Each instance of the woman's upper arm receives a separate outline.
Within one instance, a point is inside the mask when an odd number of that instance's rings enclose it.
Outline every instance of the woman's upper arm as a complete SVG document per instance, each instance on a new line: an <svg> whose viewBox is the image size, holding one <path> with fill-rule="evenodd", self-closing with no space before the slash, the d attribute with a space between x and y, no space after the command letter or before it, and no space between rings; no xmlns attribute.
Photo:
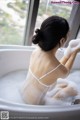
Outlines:
<svg viewBox="0 0 80 120"><path fill-rule="evenodd" d="M62 79L63 78L64 78L68 76L69 72L69 70L63 65L61 65L60 71Z"/></svg>

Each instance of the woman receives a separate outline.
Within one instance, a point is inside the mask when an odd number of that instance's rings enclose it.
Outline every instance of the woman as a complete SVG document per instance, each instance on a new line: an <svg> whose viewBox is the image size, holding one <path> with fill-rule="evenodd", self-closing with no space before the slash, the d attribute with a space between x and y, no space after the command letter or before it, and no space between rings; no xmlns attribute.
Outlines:
<svg viewBox="0 0 80 120"><path fill-rule="evenodd" d="M33 36L32 41L34 44L38 44L38 46L33 52L31 56L30 62L29 69L26 80L23 86L22 91L22 96L25 102L31 104L40 104L43 98L49 89L52 85L55 85L57 79L60 78L65 78L68 74L73 64L75 58L79 50L80 49L76 49L72 54L67 57L63 56L63 57L59 62L55 56L57 49L63 46L67 39L68 34L69 30L69 26L67 21L64 18L56 16L52 16L43 21L43 22L40 28L35 31L37 33ZM71 91L71 90L70 86L69 88L64 91L71 93L70 94L70 96L74 96L78 93L74 90ZM60 97L59 94L56 94L55 97L58 98ZM66 87L66 85L63 85L62 88ZM70 91L72 92L69 92Z"/></svg>

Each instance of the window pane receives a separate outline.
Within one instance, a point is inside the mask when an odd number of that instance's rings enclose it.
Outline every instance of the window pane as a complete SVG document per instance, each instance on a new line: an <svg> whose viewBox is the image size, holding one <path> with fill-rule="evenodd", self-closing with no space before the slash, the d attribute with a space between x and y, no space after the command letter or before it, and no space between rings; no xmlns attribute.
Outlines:
<svg viewBox="0 0 80 120"><path fill-rule="evenodd" d="M64 0L62 4L60 1L62 0L40 0L39 10L38 13L36 25L36 28L39 28L43 20L52 15L57 15L63 17L67 19L69 19L73 4L74 4L73 1L74 0L70 0L72 2L68 2L70 1L68 0Z"/></svg>
<svg viewBox="0 0 80 120"><path fill-rule="evenodd" d="M28 10L29 0L0 0L0 44L15 44L20 45L18 44L23 44L24 33L26 21L26 17Z"/></svg>
<svg viewBox="0 0 80 120"><path fill-rule="evenodd" d="M77 35L77 38L80 38L80 27Z"/></svg>

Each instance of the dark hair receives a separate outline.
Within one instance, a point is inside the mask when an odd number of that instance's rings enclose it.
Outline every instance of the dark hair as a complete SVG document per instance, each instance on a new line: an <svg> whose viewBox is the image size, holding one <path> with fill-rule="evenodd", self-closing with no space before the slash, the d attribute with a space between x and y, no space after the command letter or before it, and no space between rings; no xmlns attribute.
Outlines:
<svg viewBox="0 0 80 120"><path fill-rule="evenodd" d="M46 20L45 19L41 25L40 29L38 29L34 32L37 33L33 36L32 41L34 44L38 44L42 50L47 51L48 51L54 48L59 44L60 44L60 40L62 37L66 37L67 34L69 30L69 25L66 19L63 18L58 16L51 16L50 18L49 16Z"/></svg>

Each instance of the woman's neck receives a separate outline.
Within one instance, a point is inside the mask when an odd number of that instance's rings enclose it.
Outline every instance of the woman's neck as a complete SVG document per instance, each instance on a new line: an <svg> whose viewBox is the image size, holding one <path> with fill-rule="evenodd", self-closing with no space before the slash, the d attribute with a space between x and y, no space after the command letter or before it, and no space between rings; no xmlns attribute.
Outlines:
<svg viewBox="0 0 80 120"><path fill-rule="evenodd" d="M44 52L46 55L51 56L55 56L56 52L59 47L58 46L56 47L55 48L51 50L46 52L44 51L39 47L40 51Z"/></svg>
<svg viewBox="0 0 80 120"><path fill-rule="evenodd" d="M56 57L55 56L56 52L59 47L55 47L55 48L51 50L46 52L44 51L39 47L38 46L38 50L43 53L45 54L43 55L45 55L50 58Z"/></svg>

